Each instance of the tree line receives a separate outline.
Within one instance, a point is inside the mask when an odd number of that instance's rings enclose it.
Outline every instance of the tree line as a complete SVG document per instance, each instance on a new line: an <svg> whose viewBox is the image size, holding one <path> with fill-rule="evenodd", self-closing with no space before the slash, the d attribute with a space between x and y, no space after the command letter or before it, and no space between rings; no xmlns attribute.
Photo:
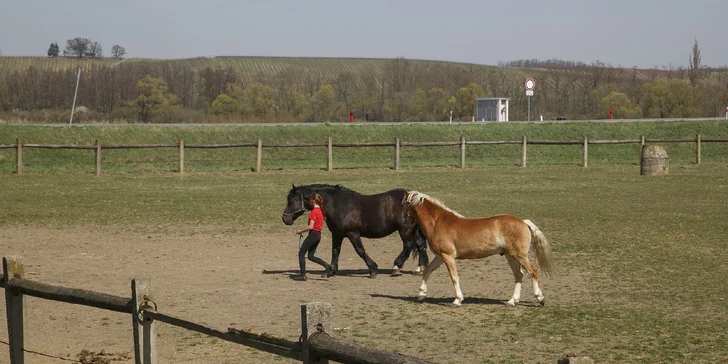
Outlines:
<svg viewBox="0 0 728 364"><path fill-rule="evenodd" d="M400 58L387 61L383 67L341 73L332 77L316 76L304 69L293 66L278 73L242 74L230 68L208 68L196 70L182 63L142 61L126 62L111 67L101 66L90 67L83 72L77 103L83 112L74 116L74 120L117 120L149 122L260 122L293 121L307 122L347 121L350 109L358 120L383 121L447 121L451 110L455 120L472 120L476 113L476 97L510 97L510 120L525 120L527 110L522 73L514 77L512 68L490 67L432 62L414 62ZM568 119L607 119L611 109L614 118L677 118L722 116L728 103L728 68L706 69L700 65L699 48L694 47L688 68L643 70L617 68L600 62L557 70L534 69L530 75L537 80L536 91L531 101L532 115L543 115L545 120L561 117ZM0 119L26 119L43 122L64 122L68 120L76 81L76 70L54 71L32 68L0 73Z"/></svg>
<svg viewBox="0 0 728 364"><path fill-rule="evenodd" d="M77 37L72 39L68 39L62 53L64 57L89 58L103 58L103 47L99 42L91 41L89 38ZM118 44L111 47L111 56L118 59L123 58L126 54L126 49ZM50 44L47 53L48 57L57 57L61 54L61 50L57 42L55 42Z"/></svg>

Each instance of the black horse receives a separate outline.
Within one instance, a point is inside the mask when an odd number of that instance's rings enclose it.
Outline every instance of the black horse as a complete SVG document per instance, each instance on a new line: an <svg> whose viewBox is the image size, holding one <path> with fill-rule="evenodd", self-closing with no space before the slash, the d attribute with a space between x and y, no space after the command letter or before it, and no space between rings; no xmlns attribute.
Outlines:
<svg viewBox="0 0 728 364"><path fill-rule="evenodd" d="M409 254L414 251L419 257L419 268L423 270L428 265L427 244L424 236L417 222L408 222L405 218L403 204L405 189L395 189L375 195L364 195L340 185L314 184L313 185L293 186L287 197L287 205L282 216L283 223L290 225L307 210L313 209L309 202L309 196L315 192L323 197L326 224L332 235L332 264L335 274L338 269L338 259L343 238L348 237L356 252L365 262L369 270L370 278L376 277L378 266L366 253L360 238L382 238L398 230L403 243L403 250L395 260L393 275L398 274Z"/></svg>

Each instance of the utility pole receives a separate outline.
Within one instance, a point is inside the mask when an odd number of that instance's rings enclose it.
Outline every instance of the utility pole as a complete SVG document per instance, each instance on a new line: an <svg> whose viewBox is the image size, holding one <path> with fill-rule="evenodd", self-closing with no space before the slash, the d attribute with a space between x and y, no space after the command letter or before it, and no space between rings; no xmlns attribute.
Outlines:
<svg viewBox="0 0 728 364"><path fill-rule="evenodd" d="M78 70L77 79L76 90L75 88L74 98L73 102L71 115L70 118L69 125L71 125L73 120L73 116L75 108L76 98L80 80L81 69L79 66Z"/></svg>

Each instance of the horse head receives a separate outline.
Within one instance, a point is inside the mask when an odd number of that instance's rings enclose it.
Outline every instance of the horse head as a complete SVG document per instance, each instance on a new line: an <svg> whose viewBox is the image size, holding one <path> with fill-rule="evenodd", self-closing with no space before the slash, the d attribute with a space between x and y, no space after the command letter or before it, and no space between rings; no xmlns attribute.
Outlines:
<svg viewBox="0 0 728 364"><path fill-rule="evenodd" d="M296 219L300 216L307 210L313 208L309 204L308 200L311 192L300 187L292 185L292 189L289 192L287 198L287 204L282 215L282 222L287 225L292 225Z"/></svg>
<svg viewBox="0 0 728 364"><path fill-rule="evenodd" d="M404 210L404 215L406 223L416 223L417 221L415 206L416 195L420 192L418 191L412 191L405 188L405 194L404 198L402 202Z"/></svg>

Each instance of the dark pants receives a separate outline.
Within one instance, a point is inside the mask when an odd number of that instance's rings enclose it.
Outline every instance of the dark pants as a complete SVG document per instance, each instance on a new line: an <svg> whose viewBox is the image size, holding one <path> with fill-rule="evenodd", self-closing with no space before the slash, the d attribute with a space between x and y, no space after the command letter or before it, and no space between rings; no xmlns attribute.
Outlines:
<svg viewBox="0 0 728 364"><path fill-rule="evenodd" d="M308 235L305 239L300 248L298 255L301 275L305 275L306 271L305 264L306 266L305 257L306 253L308 253L308 259L324 267L325 269L329 267L329 264L314 255L317 247L321 240L321 233L318 231L311 230Z"/></svg>

